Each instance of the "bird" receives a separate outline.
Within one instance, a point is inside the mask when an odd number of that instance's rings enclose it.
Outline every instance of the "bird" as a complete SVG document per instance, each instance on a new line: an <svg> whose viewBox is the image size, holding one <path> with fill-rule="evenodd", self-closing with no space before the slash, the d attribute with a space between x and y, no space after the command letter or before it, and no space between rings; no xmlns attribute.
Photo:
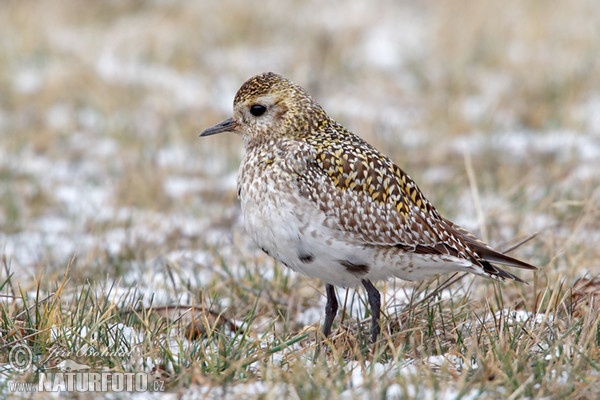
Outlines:
<svg viewBox="0 0 600 400"><path fill-rule="evenodd" d="M500 264L535 271L535 266L497 251L464 228L442 216L408 175L387 156L330 117L320 105L300 86L276 73L267 72L251 77L241 86L234 98L232 116L204 130L201 138L229 131L241 135L245 151L238 174L237 187L245 229L260 249L292 270L324 281L327 296L322 333L325 338L329 337L338 308L335 287L355 288L362 285L366 291L371 311L371 342L376 343L380 332L381 296L373 282L393 278L415 281L446 273L463 271L502 281L507 279L527 283L521 279L495 265Z"/></svg>

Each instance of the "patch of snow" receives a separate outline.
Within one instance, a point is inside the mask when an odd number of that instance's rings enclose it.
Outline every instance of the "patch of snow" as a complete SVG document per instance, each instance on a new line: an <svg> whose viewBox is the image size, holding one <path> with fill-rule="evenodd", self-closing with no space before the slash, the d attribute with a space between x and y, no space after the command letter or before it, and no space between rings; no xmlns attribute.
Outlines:
<svg viewBox="0 0 600 400"><path fill-rule="evenodd" d="M576 109L575 115L580 121L584 123L586 127L585 130L590 133L596 136L596 137L600 136L600 96L596 95L590 98L585 102L582 105L577 111Z"/></svg>
<svg viewBox="0 0 600 400"><path fill-rule="evenodd" d="M103 51L96 61L95 67L98 74L104 79L109 82L140 85L156 89L157 87L172 93L171 100L176 101L179 107L188 108L195 108L206 99L201 95L206 92L206 83L201 80L199 75L184 73L160 64L152 64L131 58L127 60L115 53L114 49L109 47Z"/></svg>
<svg viewBox="0 0 600 400"><path fill-rule="evenodd" d="M387 388L385 392L385 398L389 399L402 398L406 397L410 398L417 397L427 399L454 399L459 396L459 392L452 388L446 388L440 391L424 386L419 385L412 382L421 382L417 377L418 373L415 368L411 363L404 363L400 365L394 362L372 364L368 362L363 367L357 361L353 361L346 364L346 369L350 376L348 388L341 393L340 397L346 399L354 398L365 399L372 398L374 392L367 387L364 386L365 382L378 381L383 385L387 382L394 382L397 375L403 376L408 382L403 385L396 383L391 383ZM482 394L478 391L474 390L464 395L468 399L476 399ZM379 393L381 386L378 386L375 393ZM413 381L409 380L413 375L416 379Z"/></svg>
<svg viewBox="0 0 600 400"><path fill-rule="evenodd" d="M193 386L188 389L187 394L183 394L183 398L188 398L192 399L199 398L208 399L239 398L258 398L264 396L267 392L269 388L264 382L260 381L245 383L231 385L227 385L226 389L222 386L215 387L213 386Z"/></svg>
<svg viewBox="0 0 600 400"><path fill-rule="evenodd" d="M73 110L70 104L64 103L59 103L54 105L47 110L45 115L46 123L51 129L58 130L65 130L71 127L74 119L73 114Z"/></svg>
<svg viewBox="0 0 600 400"><path fill-rule="evenodd" d="M189 194L197 193L205 190L208 186L206 183L206 181L200 178L193 178L178 176L170 176L165 179L163 185L165 192L171 197L177 199Z"/></svg>
<svg viewBox="0 0 600 400"><path fill-rule="evenodd" d="M29 67L24 67L18 69L13 76L13 90L20 93L27 94L32 94L37 92L43 87L44 77L42 73L36 69Z"/></svg>
<svg viewBox="0 0 600 400"><path fill-rule="evenodd" d="M522 310L511 310L506 309L499 311L497 311L495 315L497 319L505 318L507 323L511 324L529 322L529 323L538 324L542 323L545 319L548 321L552 321L554 317L551 315L546 316L545 314L541 313L534 313Z"/></svg>
<svg viewBox="0 0 600 400"><path fill-rule="evenodd" d="M364 58L374 65L380 68L390 68L398 67L401 60L399 50L400 52L401 47L396 38L391 36L389 27L385 25L380 25L374 27L366 33L364 40Z"/></svg>
<svg viewBox="0 0 600 400"><path fill-rule="evenodd" d="M541 154L553 154L561 161L567 161L573 157L573 153L583 161L591 161L600 159L600 141L591 136L572 131L555 131L545 132L523 131L516 131L485 135L469 135L454 139L452 145L457 152L463 153L468 151L475 155L485 149L492 149L496 151L505 153L511 157L518 159L529 159L533 152Z"/></svg>
<svg viewBox="0 0 600 400"><path fill-rule="evenodd" d="M322 307L308 307L304 308L299 312L296 315L295 321L299 324L306 326L312 325L320 321L324 316L324 306Z"/></svg>

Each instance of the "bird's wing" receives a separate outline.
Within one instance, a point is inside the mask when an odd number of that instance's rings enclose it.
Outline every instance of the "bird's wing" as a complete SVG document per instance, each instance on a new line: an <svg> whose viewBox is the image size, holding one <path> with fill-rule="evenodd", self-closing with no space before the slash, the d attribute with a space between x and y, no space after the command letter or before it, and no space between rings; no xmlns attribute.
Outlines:
<svg viewBox="0 0 600 400"><path fill-rule="evenodd" d="M423 195L412 179L388 158L384 156L357 136L347 133L343 140L332 140L319 142L315 145L304 147L302 155L293 155L297 159L301 158L309 160L297 177L300 194L314 202L331 220L331 224L338 224L340 228L364 244L415 247L424 247L423 252L461 253L462 249L458 246L453 250L452 242L447 239L440 223L442 219L435 209Z"/></svg>
<svg viewBox="0 0 600 400"><path fill-rule="evenodd" d="M328 217L331 227L343 230L349 237L357 242L369 245L392 246L422 254L445 255L468 260L481 267L487 275L494 277L520 279L492 265L490 261L528 269L535 269L535 267L496 251L463 228L440 216L436 209L425 197L412 179L388 158L358 137L346 131L344 140L321 141L312 146L302 158L310 160L302 173L298 175L298 184L301 195L313 201Z"/></svg>

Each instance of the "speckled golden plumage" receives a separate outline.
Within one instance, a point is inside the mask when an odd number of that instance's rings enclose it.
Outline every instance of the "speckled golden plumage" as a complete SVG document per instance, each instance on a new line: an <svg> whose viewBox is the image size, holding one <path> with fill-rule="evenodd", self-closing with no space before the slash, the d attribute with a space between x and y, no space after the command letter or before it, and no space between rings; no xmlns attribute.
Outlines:
<svg viewBox="0 0 600 400"><path fill-rule="evenodd" d="M228 131L239 133L243 138L246 151L240 170L238 188L247 231L262 249L294 270L322 279L327 285L328 300L323 331L328 334L337 309L337 302L332 285L351 286L362 284L367 290L373 313L373 341L378 335L379 294L370 281L394 277L411 280L447 272L467 271L497 279L521 279L491 264L495 262L527 269L536 269L531 265L497 252L463 228L442 217L407 174L386 156L333 120L301 87L274 73L264 73L246 81L235 96L233 117L204 131L202 136Z"/></svg>

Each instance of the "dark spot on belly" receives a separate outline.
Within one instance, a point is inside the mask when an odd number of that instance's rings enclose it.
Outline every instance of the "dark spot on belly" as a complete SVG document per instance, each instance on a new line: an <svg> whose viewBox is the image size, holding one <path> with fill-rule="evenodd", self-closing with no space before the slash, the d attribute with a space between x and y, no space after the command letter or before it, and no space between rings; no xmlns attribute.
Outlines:
<svg viewBox="0 0 600 400"><path fill-rule="evenodd" d="M346 268L346 270L356 276L359 276L367 274L369 272L370 268L368 265L364 264L356 264L347 260L340 260L339 262L342 266Z"/></svg>
<svg viewBox="0 0 600 400"><path fill-rule="evenodd" d="M313 262L314 260L314 255L310 253L299 253L298 256L299 260L303 263L307 264Z"/></svg>

